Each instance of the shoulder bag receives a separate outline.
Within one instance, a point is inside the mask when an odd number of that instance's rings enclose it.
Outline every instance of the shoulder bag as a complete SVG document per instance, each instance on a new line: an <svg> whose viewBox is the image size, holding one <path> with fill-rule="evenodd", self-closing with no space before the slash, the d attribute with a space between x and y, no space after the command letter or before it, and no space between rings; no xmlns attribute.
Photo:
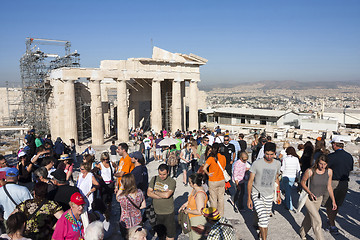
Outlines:
<svg viewBox="0 0 360 240"><path fill-rule="evenodd" d="M183 233L186 234L190 232L191 230L191 226L190 219L187 213L186 214L184 210L181 210L178 215L178 222L181 227Z"/></svg>
<svg viewBox="0 0 360 240"><path fill-rule="evenodd" d="M303 189L302 189L300 194L298 204L298 209L297 207L296 212L300 212L303 207L304 206L306 201L308 197L308 193ZM309 177L307 182L307 186L309 189L310 185L310 174L309 172Z"/></svg>
<svg viewBox="0 0 360 240"><path fill-rule="evenodd" d="M144 223L146 220L146 219L149 220L149 223L153 228L156 224L156 215L153 204L152 202L145 210L143 220ZM157 178L155 175L154 184L154 188L156 183L156 178Z"/></svg>
<svg viewBox="0 0 360 240"><path fill-rule="evenodd" d="M223 169L223 168L219 162L218 160L217 163L218 164L220 168L223 173L225 181L225 182L229 182L231 179L231 178L227 172L227 171Z"/></svg>
<svg viewBox="0 0 360 240"><path fill-rule="evenodd" d="M15 201L11 196L8 191L6 187L6 185L4 185L3 188L6 194L9 198L15 205L16 207L18 205Z"/></svg>

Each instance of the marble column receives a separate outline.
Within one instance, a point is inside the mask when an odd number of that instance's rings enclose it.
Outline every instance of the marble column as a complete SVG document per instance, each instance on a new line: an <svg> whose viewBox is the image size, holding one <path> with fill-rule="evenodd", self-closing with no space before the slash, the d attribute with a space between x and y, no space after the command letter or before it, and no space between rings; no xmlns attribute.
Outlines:
<svg viewBox="0 0 360 240"><path fill-rule="evenodd" d="M176 129L182 129L182 109L181 86L181 80L176 79L173 81L172 90L172 133L174 133L178 130Z"/></svg>
<svg viewBox="0 0 360 240"><path fill-rule="evenodd" d="M104 144L104 124L102 108L101 95L101 89L100 85L101 81L100 79L90 79L89 86L90 91L91 95L91 122L92 144L95 145L100 145Z"/></svg>
<svg viewBox="0 0 360 240"><path fill-rule="evenodd" d="M160 133L160 132L162 128L162 120L161 101L161 81L156 79L153 79L152 82L152 100L151 104L152 108L151 115L151 127L156 133Z"/></svg>
<svg viewBox="0 0 360 240"><path fill-rule="evenodd" d="M117 109L117 128L118 140L122 142L127 142L129 141L129 137L128 130L129 132L128 125L128 110L127 95L127 91L126 80L120 79L118 79L117 84L117 100L118 104Z"/></svg>
<svg viewBox="0 0 360 240"><path fill-rule="evenodd" d="M189 102L189 130L197 130L198 128L199 123L198 122L198 92L197 81L192 81L194 80L190 81L189 90L191 98L191 99Z"/></svg>
<svg viewBox="0 0 360 240"><path fill-rule="evenodd" d="M104 122L104 131L105 137L110 137L110 112L108 96L108 89L106 85L104 84L100 84L101 88L101 95L102 107Z"/></svg>
<svg viewBox="0 0 360 240"><path fill-rule="evenodd" d="M64 112L63 111L64 126L63 131L64 131L62 135L65 136L64 142L69 143L71 138L75 139L76 144L78 144L77 122L76 119L76 109L75 92L75 88L74 84L75 80L71 79L66 79L68 80L64 80L64 94L63 98Z"/></svg>
<svg viewBox="0 0 360 240"><path fill-rule="evenodd" d="M53 98L53 102L51 106L51 122L50 127L52 138L55 139L59 136L60 124L59 119L59 108L63 101L62 100L60 97L60 86L61 82L58 80L55 79L51 80L51 85L53 86L52 91Z"/></svg>

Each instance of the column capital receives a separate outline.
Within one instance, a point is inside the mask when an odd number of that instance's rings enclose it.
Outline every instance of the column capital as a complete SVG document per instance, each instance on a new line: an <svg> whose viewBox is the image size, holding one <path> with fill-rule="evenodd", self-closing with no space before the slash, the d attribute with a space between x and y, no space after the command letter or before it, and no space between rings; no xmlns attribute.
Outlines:
<svg viewBox="0 0 360 240"><path fill-rule="evenodd" d="M103 78L103 75L101 71L102 70L93 70L91 73L90 81L100 80L100 82Z"/></svg>
<svg viewBox="0 0 360 240"><path fill-rule="evenodd" d="M78 79L74 79L65 78L61 79L61 80L65 82L73 83Z"/></svg>
<svg viewBox="0 0 360 240"><path fill-rule="evenodd" d="M162 82L165 80L163 79L158 78L154 78L153 77L152 82Z"/></svg>

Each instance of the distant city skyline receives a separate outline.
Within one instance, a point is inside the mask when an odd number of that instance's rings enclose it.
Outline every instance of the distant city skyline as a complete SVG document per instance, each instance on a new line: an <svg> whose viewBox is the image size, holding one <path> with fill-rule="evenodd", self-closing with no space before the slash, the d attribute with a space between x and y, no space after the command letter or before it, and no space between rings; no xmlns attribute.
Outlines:
<svg viewBox="0 0 360 240"><path fill-rule="evenodd" d="M179 2L167 1L123 1L2 1L0 12L0 86L5 86L5 81L20 82L19 60L25 51L25 37L69 40L72 44L71 50L80 52L80 62L82 67L99 67L101 60L151 57L152 45L162 48L171 52L193 53L209 60L207 64L200 68L203 83L215 84L219 82L232 83L272 80L319 81L355 81L360 79L360 1L355 0L343 1L339 0L297 1L278 0L270 1L183 1Z"/></svg>

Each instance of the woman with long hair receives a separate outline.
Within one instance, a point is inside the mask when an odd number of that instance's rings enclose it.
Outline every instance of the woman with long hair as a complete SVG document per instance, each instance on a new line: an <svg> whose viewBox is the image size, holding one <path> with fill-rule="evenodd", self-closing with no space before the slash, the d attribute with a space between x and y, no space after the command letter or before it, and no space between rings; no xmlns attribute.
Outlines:
<svg viewBox="0 0 360 240"><path fill-rule="evenodd" d="M226 160L225 156L221 155L219 152L220 144L214 143L211 148L211 152L208 152L209 156L206 161L204 166L204 170L205 174L209 177L209 181L208 181L210 197L211 206L218 209L221 216L224 216L224 203L225 183L225 179L222 171L219 165L219 163L224 170L226 165ZM208 146L207 148L206 150L208 150Z"/></svg>
<svg viewBox="0 0 360 240"><path fill-rule="evenodd" d="M207 195L203 187L204 175L200 174L192 174L189 178L189 184L193 189L189 197L187 202L182 205L179 209L179 213L182 210L188 214L190 220L191 226L205 225L206 221L205 217L201 214L202 209L205 208L208 200ZM200 235L192 229L189 233L189 240L196 240L201 239L201 235Z"/></svg>
<svg viewBox="0 0 360 240"><path fill-rule="evenodd" d="M314 148L313 144L309 141L307 141L304 145L304 151L302 156L300 159L301 170L303 174L309 167L310 169L312 161L313 158Z"/></svg>
<svg viewBox="0 0 360 240"><path fill-rule="evenodd" d="M284 190L285 188L285 202L286 208L292 211L294 210L293 207L291 195L291 191L294 184L297 176L300 171L299 157L298 156L294 147L290 146L291 147L287 147L285 151L286 157L283 159L281 168L282 174L282 186Z"/></svg>
<svg viewBox="0 0 360 240"><path fill-rule="evenodd" d="M146 204L144 196L142 191L136 187L136 183L135 178L133 174L130 173L123 176L121 180L121 187L116 196L116 200L120 203L121 209L120 226L120 230L122 235L125 240L129 229L134 226L138 225L142 222L142 218L141 209L145 208Z"/></svg>
<svg viewBox="0 0 360 240"><path fill-rule="evenodd" d="M257 146L259 143L259 138L257 133L254 134L254 139L251 144L252 155L251 156L252 161L253 163L256 159L257 155L257 150L256 152Z"/></svg>
<svg viewBox="0 0 360 240"><path fill-rule="evenodd" d="M323 154L329 154L329 152L326 148L325 140L321 138L319 139L317 139L315 143L314 152L312 161L312 165L313 165L318 157Z"/></svg>
<svg viewBox="0 0 360 240"><path fill-rule="evenodd" d="M321 155L316 161L314 165L306 171L301 181L301 185L304 190L308 193L308 199L306 199L305 206L307 208L307 212L303 221L301 225L300 231L300 235L302 239L306 239L306 235L312 226L316 239L320 240L324 239L322 229L322 224L321 217L319 211L323 197L326 193L327 190L332 201L332 209L336 210L337 208L331 184L332 180L333 171L328 168L328 157L325 155ZM306 183L310 179L309 188Z"/></svg>

